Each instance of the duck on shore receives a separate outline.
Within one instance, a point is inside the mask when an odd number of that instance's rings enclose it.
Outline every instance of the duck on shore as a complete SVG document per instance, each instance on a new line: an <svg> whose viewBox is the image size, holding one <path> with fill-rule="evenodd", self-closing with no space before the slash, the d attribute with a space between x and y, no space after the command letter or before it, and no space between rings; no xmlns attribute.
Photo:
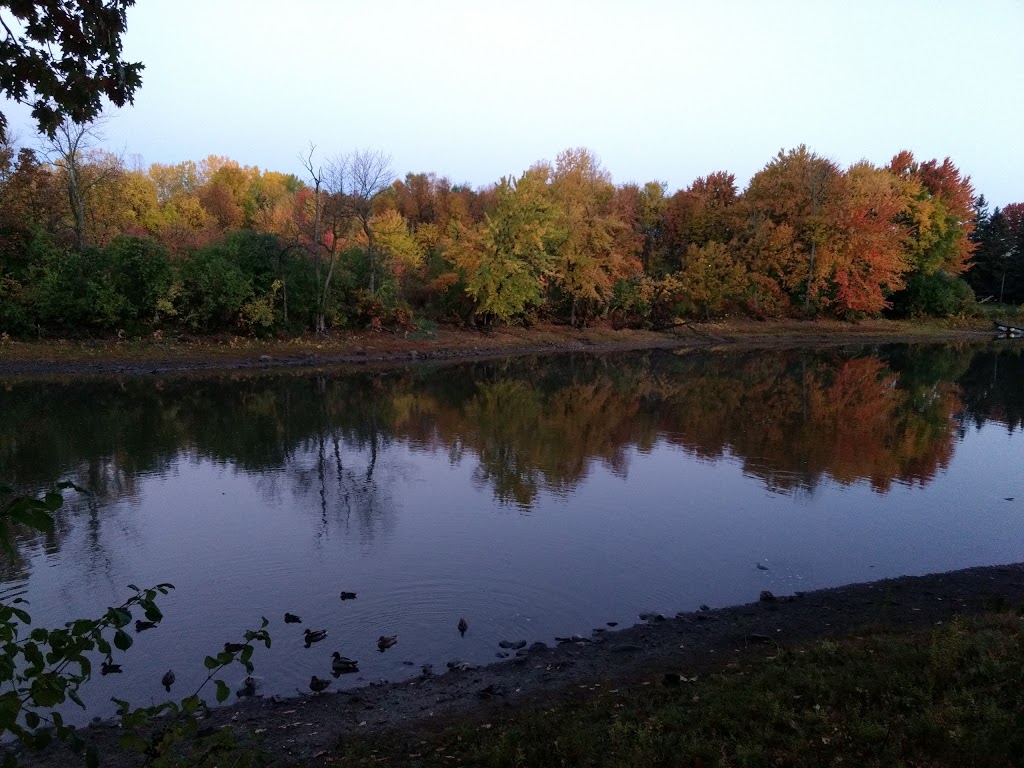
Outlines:
<svg viewBox="0 0 1024 768"><path fill-rule="evenodd" d="M316 693L320 693L330 686L331 681L318 678L315 674L311 678L309 685L310 690Z"/></svg>

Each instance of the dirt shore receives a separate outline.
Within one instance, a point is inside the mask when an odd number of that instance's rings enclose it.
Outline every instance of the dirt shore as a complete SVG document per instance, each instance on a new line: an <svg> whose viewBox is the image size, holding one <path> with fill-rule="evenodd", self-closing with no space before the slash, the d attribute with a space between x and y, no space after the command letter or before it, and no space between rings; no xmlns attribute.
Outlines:
<svg viewBox="0 0 1024 768"><path fill-rule="evenodd" d="M930 322L867 320L859 322L775 320L771 321L733 320L703 324L688 323L660 331L597 327L578 329L555 325L536 325L530 328L504 327L486 331L447 326L407 333L341 331L322 337L269 340L238 337L120 340L0 342L0 377L108 374L138 375L212 371L407 365L415 362L489 358L574 351L604 352L651 348L734 348L845 345L897 342L983 341L993 338L986 321Z"/></svg>
<svg viewBox="0 0 1024 768"><path fill-rule="evenodd" d="M651 619L618 631L601 628L590 636L553 647L530 646L523 655L482 667L437 671L431 675L334 693L248 699L214 711L209 726L234 726L238 734L285 761L311 760L330 754L347 735L381 731L415 732L460 717L483 718L498 715L512 707L533 706L574 699L587 691L659 682L666 671L691 675L721 667L742 656L798 646L817 639L844 636L873 626L894 629L934 626L957 615L977 614L996 605L1016 606L1024 601L1024 563L916 577L906 577L786 596L752 604ZM132 757L116 754L117 725L99 722L83 731L86 739L98 745L108 765L132 765ZM74 759L59 749L39 755L23 755L25 765L58 766Z"/></svg>

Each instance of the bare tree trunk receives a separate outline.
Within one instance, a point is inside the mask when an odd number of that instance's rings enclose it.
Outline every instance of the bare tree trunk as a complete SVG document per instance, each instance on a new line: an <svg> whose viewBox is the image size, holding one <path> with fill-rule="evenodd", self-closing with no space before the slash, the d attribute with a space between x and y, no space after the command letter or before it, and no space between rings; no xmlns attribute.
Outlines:
<svg viewBox="0 0 1024 768"><path fill-rule="evenodd" d="M811 289L814 278L815 256L816 243L812 239L810 254L808 283L805 298L805 310L809 310L810 306Z"/></svg>
<svg viewBox="0 0 1024 768"><path fill-rule="evenodd" d="M87 241L85 202L87 190L109 178L110 171L97 172L93 167L88 179L83 177L83 164L84 153L94 145L99 136L98 128L102 123L102 119L89 124L79 125L67 119L57 127L52 137L47 140L44 149L44 154L51 163L62 172L64 182L78 248L83 249Z"/></svg>
<svg viewBox="0 0 1024 768"><path fill-rule="evenodd" d="M282 291L283 313L283 320L286 327L288 324L288 312L287 289L286 280L283 276L281 281L282 285Z"/></svg>
<svg viewBox="0 0 1024 768"><path fill-rule="evenodd" d="M362 227L367 239L367 249L369 268L369 290L371 298L375 297L376 281L376 266L375 253L372 230L370 226L368 218L362 218Z"/></svg>
<svg viewBox="0 0 1024 768"><path fill-rule="evenodd" d="M84 202L81 185L80 170L78 166L77 152L68 156L66 166L68 181L69 204L73 214L75 225L74 225L77 244L80 250L84 248L86 240Z"/></svg>
<svg viewBox="0 0 1024 768"><path fill-rule="evenodd" d="M326 293L328 282L324 280L320 252L321 189L323 177L322 169L318 167L314 169L312 158L315 150L315 145L310 144L308 156L304 158L300 157L314 184L314 219L312 236L310 244L311 259L313 260L317 290L316 308L314 324L314 330L317 335L322 335L326 333Z"/></svg>

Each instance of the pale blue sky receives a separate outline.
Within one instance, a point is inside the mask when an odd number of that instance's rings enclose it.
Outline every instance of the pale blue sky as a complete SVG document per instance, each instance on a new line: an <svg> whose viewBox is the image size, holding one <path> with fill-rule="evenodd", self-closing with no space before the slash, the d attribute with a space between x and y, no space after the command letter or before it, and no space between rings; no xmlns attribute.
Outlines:
<svg viewBox="0 0 1024 768"><path fill-rule="evenodd" d="M1024 200L1024 4L1023 0L844 2L751 1L703 2L519 0L515 2L292 0L141 0L129 15L126 56L145 62L144 82L134 107L115 112L105 130L110 144L141 155L145 162L175 162L219 153L262 168L300 173L297 156L312 140L327 155L359 147L381 148L392 154L396 172L429 171L482 186L573 146L589 146L619 182L662 179L674 190L715 169L734 171L741 186L781 148L804 143L845 165L862 158L884 165L901 148L911 148L919 159L950 156L997 205Z"/></svg>

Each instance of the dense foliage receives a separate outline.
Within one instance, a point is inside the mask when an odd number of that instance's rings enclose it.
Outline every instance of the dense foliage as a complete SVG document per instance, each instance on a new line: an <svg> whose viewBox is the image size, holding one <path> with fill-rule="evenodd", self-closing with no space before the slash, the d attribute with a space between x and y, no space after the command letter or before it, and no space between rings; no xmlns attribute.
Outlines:
<svg viewBox="0 0 1024 768"><path fill-rule="evenodd" d="M0 332L15 335L142 335L156 332L276 334L333 329L409 327L415 316L475 324L529 322L533 319L657 327L685 318L708 319L738 312L757 317L860 317L890 311L909 316L966 314L974 310L974 296L1020 302L1024 288L1024 209L1019 203L991 213L950 159L920 162L904 150L884 168L863 161L845 169L803 146L778 153L740 192L731 173L713 173L670 195L662 183L615 185L592 152L576 148L489 187L472 189L426 173L393 180L386 156L360 151L319 166L310 150L307 179L243 165L220 156L134 171L90 141L87 129L65 123L50 142L47 162L31 150L0 143Z"/></svg>
<svg viewBox="0 0 1024 768"><path fill-rule="evenodd" d="M78 124L93 119L101 112L104 97L120 107L131 101L135 91L141 84L142 63L122 61L122 37L126 28L126 13L136 0L39 0L32 2L6 0L0 3L0 23L4 31L0 38L0 95L31 106L33 116L42 131L51 135L66 116ZM5 135L6 119L0 112L0 139Z"/></svg>

